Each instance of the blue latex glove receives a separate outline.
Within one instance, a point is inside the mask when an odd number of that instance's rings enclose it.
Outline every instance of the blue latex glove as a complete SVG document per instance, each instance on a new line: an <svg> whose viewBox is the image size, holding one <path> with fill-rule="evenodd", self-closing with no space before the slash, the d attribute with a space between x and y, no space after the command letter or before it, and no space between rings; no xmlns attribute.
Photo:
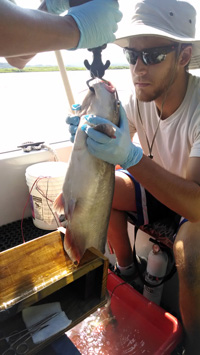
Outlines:
<svg viewBox="0 0 200 355"><path fill-rule="evenodd" d="M110 42L113 42L115 39L114 31L115 33L117 29L117 23L122 19L122 14L119 10L119 6L117 0L92 0L80 6L73 7L69 9L68 14L73 17L80 31L80 39L78 45L75 49L80 48L94 48Z"/></svg>
<svg viewBox="0 0 200 355"><path fill-rule="evenodd" d="M70 115L66 117L66 122L69 126L68 125L68 130L70 134L70 140L73 144L75 138L76 132L80 121L80 117L76 115Z"/></svg>
<svg viewBox="0 0 200 355"><path fill-rule="evenodd" d="M86 120L90 124L85 124L80 128L86 132L88 136L87 141L88 149L90 153L96 157L109 163L114 165L118 164L125 169L135 165L140 161L143 155L143 152L141 148L134 145L131 140L130 135L129 129L128 122L125 111L120 104L120 126L118 127L107 120L103 118L97 116L89 115L84 116ZM112 125L113 129L113 136L116 138L111 138L106 135L96 130L89 125L91 124L96 125L103 124L107 124Z"/></svg>
<svg viewBox="0 0 200 355"><path fill-rule="evenodd" d="M47 8L49 13L60 14L64 12L69 9L69 0L46 0L46 6Z"/></svg>

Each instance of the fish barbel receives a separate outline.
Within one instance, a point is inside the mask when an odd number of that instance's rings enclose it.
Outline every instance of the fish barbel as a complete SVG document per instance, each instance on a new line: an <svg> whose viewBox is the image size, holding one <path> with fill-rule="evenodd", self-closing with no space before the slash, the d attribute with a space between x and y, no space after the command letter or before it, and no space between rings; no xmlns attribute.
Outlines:
<svg viewBox="0 0 200 355"><path fill-rule="evenodd" d="M63 191L57 198L54 204L55 208L58 212L63 213L63 208L67 221L67 225L64 240L64 248L70 258L75 264L79 263L86 249L90 247L94 247L104 253L111 207L114 189L114 166L92 156L88 151L86 141L88 135L80 128L86 122L83 115L90 114L100 116L107 119L117 125L119 121L119 103L116 96L116 90L110 83L104 80L95 79L90 83L94 90L89 90L82 104L80 115L80 123L76 135L73 148L70 159L68 168L63 186ZM111 137L114 136L114 128L110 125L104 124L93 127Z"/></svg>

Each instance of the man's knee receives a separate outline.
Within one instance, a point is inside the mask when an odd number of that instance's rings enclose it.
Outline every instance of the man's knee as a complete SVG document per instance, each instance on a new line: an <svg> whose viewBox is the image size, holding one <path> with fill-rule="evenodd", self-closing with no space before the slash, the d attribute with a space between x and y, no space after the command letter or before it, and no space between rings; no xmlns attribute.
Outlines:
<svg viewBox="0 0 200 355"><path fill-rule="evenodd" d="M134 184L129 176L122 172L118 171L116 171L115 176L115 187L112 206L114 209L126 211L134 211L136 210L135 197L135 191Z"/></svg>
<svg viewBox="0 0 200 355"><path fill-rule="evenodd" d="M200 282L200 259L199 255L200 247L200 222L196 223L186 222L181 227L176 237L173 250L174 250L174 254L176 262L177 269L180 277L184 278L188 285L193 287L196 286L196 282Z"/></svg>

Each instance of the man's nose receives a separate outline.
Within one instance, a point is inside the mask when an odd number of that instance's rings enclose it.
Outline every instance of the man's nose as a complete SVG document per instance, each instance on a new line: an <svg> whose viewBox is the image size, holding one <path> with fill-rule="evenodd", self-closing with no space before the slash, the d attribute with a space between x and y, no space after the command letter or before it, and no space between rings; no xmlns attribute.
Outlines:
<svg viewBox="0 0 200 355"><path fill-rule="evenodd" d="M132 67L132 71L133 69L134 73L139 74L143 74L147 72L147 65L144 64L140 56L138 56L137 60L135 65L131 65Z"/></svg>

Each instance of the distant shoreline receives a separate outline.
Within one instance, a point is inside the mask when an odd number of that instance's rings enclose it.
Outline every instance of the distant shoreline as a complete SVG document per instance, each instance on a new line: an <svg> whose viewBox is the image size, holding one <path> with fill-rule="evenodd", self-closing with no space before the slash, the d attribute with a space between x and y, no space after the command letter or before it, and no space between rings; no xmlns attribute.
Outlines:
<svg viewBox="0 0 200 355"><path fill-rule="evenodd" d="M0 73L15 73L32 72L52 72L59 71L59 67L57 66L36 66L30 67L28 66L23 69L11 68L0 68ZM80 71L87 70L85 67L66 67L66 71ZM125 65L120 66L120 65L118 66L112 66L107 70L118 69L127 69L130 67Z"/></svg>

